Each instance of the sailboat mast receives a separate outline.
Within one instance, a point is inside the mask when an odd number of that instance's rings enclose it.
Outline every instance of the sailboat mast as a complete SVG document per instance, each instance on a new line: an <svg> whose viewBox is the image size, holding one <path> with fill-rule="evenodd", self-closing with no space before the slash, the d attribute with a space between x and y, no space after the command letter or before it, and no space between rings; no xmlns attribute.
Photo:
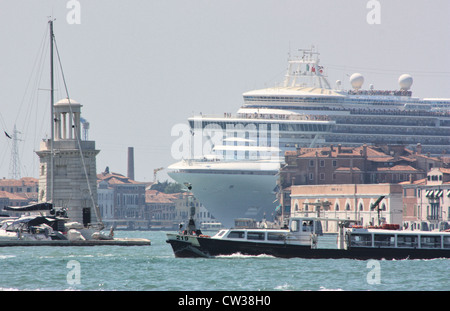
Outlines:
<svg viewBox="0 0 450 311"><path fill-rule="evenodd" d="M50 36L50 89L51 115L50 113L51 119L50 125L51 127L50 154L50 202L53 203L54 189L54 162L53 160L54 148L53 144L54 140L54 125L53 127L54 119L54 83L53 62L54 64L53 57L53 41L54 37L53 30L53 20L51 19L49 20Z"/></svg>

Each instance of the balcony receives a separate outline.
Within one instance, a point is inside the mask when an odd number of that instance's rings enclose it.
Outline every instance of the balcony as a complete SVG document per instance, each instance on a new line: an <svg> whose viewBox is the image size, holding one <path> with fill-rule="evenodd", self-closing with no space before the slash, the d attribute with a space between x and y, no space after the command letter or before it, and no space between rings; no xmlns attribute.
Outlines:
<svg viewBox="0 0 450 311"><path fill-rule="evenodd" d="M428 217L427 215L427 220L430 221L442 221L442 217L437 215L429 215Z"/></svg>

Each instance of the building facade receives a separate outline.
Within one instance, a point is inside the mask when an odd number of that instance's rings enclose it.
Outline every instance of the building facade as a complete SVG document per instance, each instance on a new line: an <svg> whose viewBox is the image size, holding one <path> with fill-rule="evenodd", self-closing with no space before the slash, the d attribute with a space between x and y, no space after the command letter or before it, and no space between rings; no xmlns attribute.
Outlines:
<svg viewBox="0 0 450 311"><path fill-rule="evenodd" d="M385 223L394 224L402 224L402 199L403 189L401 185L395 184L345 184L339 185L305 185L291 186L291 216L295 216L302 215L354 220L365 226L376 225ZM331 232L337 232L336 221L324 222L324 231ZM378 206L374 206L378 199L379 201Z"/></svg>
<svg viewBox="0 0 450 311"><path fill-rule="evenodd" d="M215 222L215 219L203 205L189 192L167 194L154 190L146 190L146 210L148 210L148 216L150 220L150 224L153 229L164 229L166 228L177 229L180 224L187 224L190 218L191 212L191 208L193 208L194 220L197 226L201 227L202 224Z"/></svg>
<svg viewBox="0 0 450 311"><path fill-rule="evenodd" d="M98 202L103 222L107 225L116 226L124 226L130 229L135 228L148 228L148 218L145 217L145 191L147 184L135 181L130 178L117 173L104 172L97 175L98 183Z"/></svg>
<svg viewBox="0 0 450 311"><path fill-rule="evenodd" d="M433 168L442 166L442 160L428 155L422 155L420 143L414 152L401 145L373 146L363 145L359 147L350 147L334 146L318 148L299 148L295 151L286 151L285 156L285 165L282 169L280 175L280 185L284 188L293 185L349 184L399 183L410 179L415 180L425 178L427 171Z"/></svg>
<svg viewBox="0 0 450 311"><path fill-rule="evenodd" d="M403 199L404 221L404 226L412 229L431 230L444 230L450 228L450 169L446 168L433 168L428 172L427 177L421 180L402 183L404 190Z"/></svg>

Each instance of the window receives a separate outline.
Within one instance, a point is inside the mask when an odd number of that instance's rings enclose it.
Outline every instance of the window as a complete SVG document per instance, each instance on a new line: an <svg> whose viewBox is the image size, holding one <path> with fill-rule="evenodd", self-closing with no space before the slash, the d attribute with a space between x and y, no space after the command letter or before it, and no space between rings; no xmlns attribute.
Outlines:
<svg viewBox="0 0 450 311"><path fill-rule="evenodd" d="M394 235L380 234L376 234L375 233L374 238L375 247L395 247L395 239Z"/></svg>
<svg viewBox="0 0 450 311"><path fill-rule="evenodd" d="M325 174L324 173L320 173L320 180L325 180Z"/></svg>
<svg viewBox="0 0 450 311"><path fill-rule="evenodd" d="M347 202L345 210L346 209L348 211L350 211L350 204L348 203Z"/></svg>
<svg viewBox="0 0 450 311"><path fill-rule="evenodd" d="M325 161L324 160L320 160L320 167L324 167L325 165Z"/></svg>
<svg viewBox="0 0 450 311"><path fill-rule="evenodd" d="M418 247L418 236L404 235L398 235L397 240L397 246L400 247L409 247L407 248L415 247L413 248Z"/></svg>
<svg viewBox="0 0 450 311"><path fill-rule="evenodd" d="M55 175L58 176L67 176L67 166L65 165L56 165L56 170Z"/></svg>
<svg viewBox="0 0 450 311"><path fill-rule="evenodd" d="M299 220L292 220L290 224L290 231L293 232L297 232L298 230L298 228Z"/></svg>
<svg viewBox="0 0 450 311"><path fill-rule="evenodd" d="M441 246L441 236L421 236L421 248L440 248Z"/></svg>
<svg viewBox="0 0 450 311"><path fill-rule="evenodd" d="M309 173L309 180L313 180L314 178L313 173Z"/></svg>
<svg viewBox="0 0 450 311"><path fill-rule="evenodd" d="M372 246L372 235L370 234L351 234L351 246Z"/></svg>
<svg viewBox="0 0 450 311"><path fill-rule="evenodd" d="M265 238L265 233L263 232L247 232L247 239L250 240L264 240Z"/></svg>
<svg viewBox="0 0 450 311"><path fill-rule="evenodd" d="M314 160L309 160L309 165L310 167L314 167Z"/></svg>
<svg viewBox="0 0 450 311"><path fill-rule="evenodd" d="M333 160L332 162L332 166L335 167L337 166L337 160Z"/></svg>
<svg viewBox="0 0 450 311"><path fill-rule="evenodd" d="M227 230L223 230L219 232L218 236L222 236L226 231Z"/></svg>
<svg viewBox="0 0 450 311"><path fill-rule="evenodd" d="M273 241L281 241L285 240L285 234L283 233L273 233L269 232L267 236L267 239Z"/></svg>
<svg viewBox="0 0 450 311"><path fill-rule="evenodd" d="M450 237L446 237L448 236L444 237L444 243L443 247L446 248L450 249Z"/></svg>
<svg viewBox="0 0 450 311"><path fill-rule="evenodd" d="M243 231L231 231L228 235L227 237L230 238L244 238L245 236L245 232Z"/></svg>

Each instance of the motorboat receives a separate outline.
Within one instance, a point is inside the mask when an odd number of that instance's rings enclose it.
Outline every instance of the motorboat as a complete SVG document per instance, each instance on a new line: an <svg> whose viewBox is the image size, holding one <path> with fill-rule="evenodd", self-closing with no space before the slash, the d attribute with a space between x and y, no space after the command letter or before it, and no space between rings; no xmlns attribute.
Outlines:
<svg viewBox="0 0 450 311"><path fill-rule="evenodd" d="M363 227L352 223L357 222L349 220L298 216L290 219L288 228L280 229L260 229L256 228L246 229L223 229L212 237L204 235L197 230L184 230L177 233L167 233L167 241L172 247L175 257L213 257L236 254L249 255L270 255L275 257L288 258L333 259L345 258L362 260L373 259L417 259L450 258L450 232L436 232L400 230L400 226L388 225L377 227ZM318 247L322 232L322 221L337 221L339 226L335 248Z"/></svg>

